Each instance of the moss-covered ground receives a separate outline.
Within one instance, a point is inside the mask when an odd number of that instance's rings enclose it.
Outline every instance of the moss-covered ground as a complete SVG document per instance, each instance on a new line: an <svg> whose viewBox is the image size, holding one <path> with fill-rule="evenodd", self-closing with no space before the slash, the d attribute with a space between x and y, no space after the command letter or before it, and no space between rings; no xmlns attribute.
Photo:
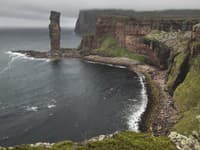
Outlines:
<svg viewBox="0 0 200 150"><path fill-rule="evenodd" d="M191 63L191 67L183 83L175 90L174 97L176 103L181 113L181 118L178 122L174 127L174 131L175 130L185 135L189 135L193 132L191 131L195 131L199 132L200 130L200 124L199 120L200 112L200 55L199 55L194 58L193 58Z"/></svg>
<svg viewBox="0 0 200 150"><path fill-rule="evenodd" d="M124 131L119 134L114 135L112 138L107 138L102 141L92 142L90 142L84 145L82 145L74 143L68 141L55 144L52 148L36 147L31 147L27 145L19 146L13 148L13 150L62 150L176 150L176 148L174 144L166 137L155 137L150 134L142 133L136 133L129 131Z"/></svg>
<svg viewBox="0 0 200 150"><path fill-rule="evenodd" d="M104 53L106 53L111 56L116 57L126 57L132 59L137 60L144 63L151 63L145 56L139 55L132 52L125 48L121 48L119 47L115 38L110 36L106 36L108 37L103 37L100 42L101 44L100 43L100 48L96 49L96 51Z"/></svg>
<svg viewBox="0 0 200 150"><path fill-rule="evenodd" d="M172 92L174 89L175 83L178 79L178 77L181 72L182 67L185 67L183 66L186 59L188 55L188 53L184 53L184 52L179 54L174 58L173 63L171 63L170 71L168 76L167 83L167 87L170 92Z"/></svg>
<svg viewBox="0 0 200 150"><path fill-rule="evenodd" d="M200 47L200 39L195 41L192 43L192 45L195 49L196 48Z"/></svg>

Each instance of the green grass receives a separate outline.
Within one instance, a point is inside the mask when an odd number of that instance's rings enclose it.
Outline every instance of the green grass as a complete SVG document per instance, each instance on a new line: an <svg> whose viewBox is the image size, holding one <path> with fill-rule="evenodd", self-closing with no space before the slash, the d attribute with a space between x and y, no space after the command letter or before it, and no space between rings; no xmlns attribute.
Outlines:
<svg viewBox="0 0 200 150"><path fill-rule="evenodd" d="M186 78L182 84L175 90L174 97L176 103L181 113L181 115L182 117L174 127L174 129L180 133L187 135L189 135L193 132L191 131L200 131L200 123L197 119L196 117L199 115L200 115L200 55L199 55L195 58L193 58L190 70L186 77Z"/></svg>
<svg viewBox="0 0 200 150"><path fill-rule="evenodd" d="M132 59L137 60L144 63L151 63L146 57L141 55L135 54L134 53L129 51L128 49L124 48L120 48L117 43L116 39L112 37L105 37L101 39L100 42L101 43L100 48L96 49L97 52L107 53L109 55L113 57L124 57Z"/></svg>
<svg viewBox="0 0 200 150"><path fill-rule="evenodd" d="M167 82L167 86L169 91L173 91L174 90L173 87L175 83L175 81L176 81L181 70L181 68L188 54L186 53L181 53L175 57L169 73Z"/></svg>
<svg viewBox="0 0 200 150"><path fill-rule="evenodd" d="M196 48L200 47L200 39L198 40L193 42L192 45L195 49Z"/></svg>
<svg viewBox="0 0 200 150"><path fill-rule="evenodd" d="M196 117L200 114L200 107L199 105L196 107L194 107L188 111L187 111L183 113L182 112L182 116L181 119L177 122L173 128L173 130L176 130L177 132L182 134L188 136L192 134L192 131L197 131L199 134L200 127L200 123Z"/></svg>
<svg viewBox="0 0 200 150"><path fill-rule="evenodd" d="M76 144L72 143L74 142L68 141L62 141L64 142L55 143L57 144L53 145L52 150L72 150L73 148L73 146L74 148Z"/></svg>
<svg viewBox="0 0 200 150"><path fill-rule="evenodd" d="M155 137L149 134L143 133L136 133L129 131L124 131L119 134L115 135L111 138L107 138L102 141L94 142L90 142L84 145L82 145L75 143L69 142L69 141L57 143L51 148L50 149L42 147L31 147L27 145L17 146L19 147L14 147L13 150L176 150L176 148L174 144L166 137Z"/></svg>
<svg viewBox="0 0 200 150"><path fill-rule="evenodd" d="M125 131L120 134L116 135L112 138L104 140L104 141L88 143L88 144L84 146L79 148L79 150L172 150L176 149L175 147L169 139L165 137L154 137L149 134L141 133L134 133L129 131Z"/></svg>

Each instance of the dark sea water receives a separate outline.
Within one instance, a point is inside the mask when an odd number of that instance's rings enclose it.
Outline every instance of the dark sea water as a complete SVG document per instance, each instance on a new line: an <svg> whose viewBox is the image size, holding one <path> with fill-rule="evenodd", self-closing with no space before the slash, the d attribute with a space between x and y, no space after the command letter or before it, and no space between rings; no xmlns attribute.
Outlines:
<svg viewBox="0 0 200 150"><path fill-rule="evenodd" d="M41 142L54 142L68 139L78 141L84 140L100 134L106 134L114 132L118 130L126 129L138 131L138 122L142 113L144 112L147 102L146 90L141 76L122 68L118 68L109 66L84 62L78 59L67 59L60 61L51 61L44 59L36 59L28 58L22 55L11 54L9 51L21 49L37 49L43 51L49 49L48 29L0 29L0 145L3 146ZM81 38L75 35L72 29L66 29L62 31L62 47L68 47L75 48L79 45Z"/></svg>

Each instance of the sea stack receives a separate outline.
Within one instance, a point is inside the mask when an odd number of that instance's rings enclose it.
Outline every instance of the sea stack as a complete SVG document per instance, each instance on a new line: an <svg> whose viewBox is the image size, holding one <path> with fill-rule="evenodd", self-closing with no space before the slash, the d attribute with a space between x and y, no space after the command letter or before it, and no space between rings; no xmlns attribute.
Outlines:
<svg viewBox="0 0 200 150"><path fill-rule="evenodd" d="M55 51L60 49L60 40L61 34L60 21L60 17L61 13L60 12L52 11L51 10L50 18L49 33L50 38L51 42L51 51Z"/></svg>

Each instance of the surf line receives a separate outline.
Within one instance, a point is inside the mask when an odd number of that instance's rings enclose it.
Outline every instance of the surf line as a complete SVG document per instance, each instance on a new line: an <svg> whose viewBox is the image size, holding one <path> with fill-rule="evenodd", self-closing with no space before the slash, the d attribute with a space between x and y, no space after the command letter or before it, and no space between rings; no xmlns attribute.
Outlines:
<svg viewBox="0 0 200 150"><path fill-rule="evenodd" d="M10 69L13 62L21 56L14 56L16 57L11 57L11 58L6 67L0 71L0 74L2 74L6 72L6 71Z"/></svg>
<svg viewBox="0 0 200 150"><path fill-rule="evenodd" d="M5 53L9 54L11 56L18 57L19 59L19 57L24 59L31 60L45 61L48 62L51 60L47 58L38 58L30 57L25 54L23 54L16 52L9 51Z"/></svg>
<svg viewBox="0 0 200 150"><path fill-rule="evenodd" d="M148 99L147 90L145 84L145 76L143 74L136 72L135 72L137 75L138 76L141 87L140 96L141 101L140 105L137 106L137 108L132 106L131 108L130 106L130 112L131 114L127 116L127 119L128 129L132 131L139 132L140 132L139 129L139 125L141 121L142 117L142 116L146 110L148 103ZM105 63L90 61L84 60L84 62L88 63L104 65L112 67L120 68L125 69L127 69L127 67L123 66L116 65Z"/></svg>
<svg viewBox="0 0 200 150"><path fill-rule="evenodd" d="M132 113L128 118L128 122L129 130L136 131L134 132L139 132L139 124L141 120L141 118L147 107L148 102L148 98L147 91L145 84L145 79L144 75L137 72L136 72L139 78L139 81L141 85L140 97L141 101L140 105L136 108L136 111L132 111Z"/></svg>

